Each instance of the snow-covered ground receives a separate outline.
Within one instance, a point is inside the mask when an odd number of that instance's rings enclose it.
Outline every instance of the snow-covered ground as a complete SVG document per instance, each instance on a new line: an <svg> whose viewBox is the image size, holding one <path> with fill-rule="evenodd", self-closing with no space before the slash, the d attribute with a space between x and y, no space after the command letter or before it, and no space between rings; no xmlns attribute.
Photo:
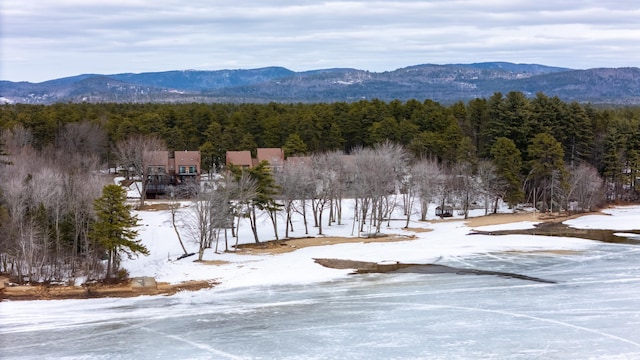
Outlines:
<svg viewBox="0 0 640 360"><path fill-rule="evenodd" d="M183 253L172 225L170 213L166 211L143 211L137 213L142 225L139 229L139 236L150 251L152 255L124 261L122 265L129 270L131 276L153 276L159 281L175 283L186 280L218 280L222 287L236 287L258 285L279 285L293 283L308 283L333 280L347 276L351 271L324 268L314 262L313 258L335 258L374 262L389 261L420 263L430 263L451 257L456 257L510 250L554 250L585 249L594 244L580 239L539 237L521 235L499 236L478 235L468 236L471 230L459 215L448 221L440 221L435 214L435 206L431 206L426 222L412 220L409 229L426 229L430 231L408 231L404 229L405 221L399 213L389 225L383 224L382 232L391 235L415 235L416 239L398 242L349 243L305 248L279 255L240 255L230 252L206 250L202 260L217 260L227 262L224 266L193 262L196 256L175 260ZM357 237L357 222L354 230L352 202L346 200L344 206L344 219L342 225L323 225L323 236ZM259 237L263 242L275 239L271 222L266 215L260 218ZM524 221L514 223L482 227L475 230L520 229L533 227L536 222ZM248 222L240 224L239 243L250 243L254 241ZM198 245L193 242L178 220L178 228L189 252L197 252ZM305 237L301 216L294 217L292 237ZM595 223L593 214L584 220L572 220L571 225L575 227L589 227ZM628 224L627 214L636 208L621 208L607 211L612 214L620 215L623 221ZM177 218L186 218L186 212L190 211L189 202L184 202ZM279 219L279 237L284 235L284 219ZM484 210L472 210L471 217L484 215ZM309 223L309 235L317 235L318 230ZM604 216L608 221L602 222L602 226L612 223L612 216ZM235 241L229 234L229 249ZM224 250L224 243L219 243L219 250Z"/></svg>
<svg viewBox="0 0 640 360"><path fill-rule="evenodd" d="M611 244L571 238L518 235L499 236L467 235L471 230L463 220L439 222L432 212L427 222L412 221L410 228L425 228L431 231L415 232L416 240L382 243L352 243L304 248L278 255L244 255L206 251L204 260L224 260L227 264L215 265L193 262L194 256L176 261L182 251L171 225L170 214L164 211L145 211L137 213L141 219L140 236L152 255L123 262L131 276L154 276L160 281L178 282L191 279L216 279L222 283L211 289L165 296L142 296L138 298L40 301L0 301L0 357L15 359L65 358L70 359L360 359L365 358L432 359L640 359L640 293L640 246L633 244ZM326 269L312 261L320 256L368 261L434 262L446 265L515 273L556 281L550 284L493 276L445 274L382 274L348 275L349 270ZM600 215L591 215L568 221L572 227L612 229L633 238L629 231L640 229L640 205L608 209ZM352 223L346 210L344 225L324 226L326 236L352 236ZM483 227L477 230L494 230L532 227L533 221ZM388 234L414 234L402 229L404 221L396 220L382 230ZM259 237L265 241L274 239L268 218L263 217ZM248 224L240 225L240 242L253 242ZM294 236L303 236L301 220L296 218ZM187 241L188 249L195 251L197 245Z"/></svg>

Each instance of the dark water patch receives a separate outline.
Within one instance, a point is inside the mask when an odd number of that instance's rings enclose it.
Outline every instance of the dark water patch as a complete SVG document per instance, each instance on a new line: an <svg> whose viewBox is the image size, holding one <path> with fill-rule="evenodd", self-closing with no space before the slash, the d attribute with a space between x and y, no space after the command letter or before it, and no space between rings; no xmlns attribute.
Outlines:
<svg viewBox="0 0 640 360"><path fill-rule="evenodd" d="M377 273L408 273L431 274L446 274L469 275L489 275L545 283L556 283L555 281L513 273L464 268L458 268L444 265L434 264L391 263L379 263L350 260L336 259L314 259L315 262L326 267L340 269L354 269L354 274Z"/></svg>
<svg viewBox="0 0 640 360"><path fill-rule="evenodd" d="M557 222L545 222L535 225L535 228L527 229L506 230L488 231L475 231L470 234L497 235L536 235L547 236L570 237L599 241L609 243L614 243L640 245L640 241L632 239L628 237L615 235L617 233L621 233L621 231L594 229L579 229L573 228L565 224ZM640 230L631 230L629 231L624 231L624 233L640 234Z"/></svg>

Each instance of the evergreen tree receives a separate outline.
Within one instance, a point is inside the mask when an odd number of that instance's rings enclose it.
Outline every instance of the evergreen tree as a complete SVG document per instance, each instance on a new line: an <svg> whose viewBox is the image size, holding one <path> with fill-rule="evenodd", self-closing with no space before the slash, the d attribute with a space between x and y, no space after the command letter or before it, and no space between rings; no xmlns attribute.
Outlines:
<svg viewBox="0 0 640 360"><path fill-rule="evenodd" d="M567 114L563 121L557 125L554 133L556 138L562 143L566 158L565 160L572 166L583 161L588 160L591 156L594 139L593 131L590 122L591 122L587 114L580 104L574 102L567 106Z"/></svg>
<svg viewBox="0 0 640 360"><path fill-rule="evenodd" d="M276 201L275 197L279 192L279 187L276 183L269 164L264 160L256 166L249 169L249 174L251 178L255 179L257 186L257 195L254 200L255 206L259 209L268 213L272 222L276 240L278 240L277 223L277 211L281 208L281 204ZM257 221L254 211L253 216L253 225L256 242L258 242L257 229Z"/></svg>
<svg viewBox="0 0 640 360"><path fill-rule="evenodd" d="M567 121L566 117L567 115L566 105L557 97L550 98L544 94L539 92L530 102L532 114L531 119L532 127L531 131L536 134L545 132L553 135L556 139L560 140L559 133L555 131Z"/></svg>
<svg viewBox="0 0 640 360"><path fill-rule="evenodd" d="M506 186L503 199L513 208L518 202L522 201L524 195L521 189L521 181L519 175L521 170L522 164L521 154L512 140L504 137L499 137L491 148L491 153L498 175L503 178L506 183Z"/></svg>
<svg viewBox="0 0 640 360"><path fill-rule="evenodd" d="M137 231L132 229L138 224L138 218L131 214L131 208L125 204L126 198L126 191L118 185L112 184L104 187L102 191L102 196L94 201L94 208L96 212L97 219L91 230L91 236L104 250L107 254L107 259L106 280L112 279L112 275L116 274L118 270L120 262L120 253L124 251L130 258L139 253L148 255L149 251L139 240L135 240L137 236Z"/></svg>
<svg viewBox="0 0 640 360"><path fill-rule="evenodd" d="M490 119L486 127L482 133L488 144L493 144L498 137L505 137L513 140L517 148L522 152L525 159L527 158L526 152L529 138L532 126L531 107L527 98L520 92L509 92L505 98L501 93L496 93L489 99L488 106Z"/></svg>
<svg viewBox="0 0 640 360"><path fill-rule="evenodd" d="M554 137L546 133L542 133L535 136L528 148L528 152L531 160L529 162L530 167L529 178L533 184L533 189L542 196L536 196L542 203L541 210L545 211L549 209L554 210L559 202L558 200L567 188L567 179L568 175L564 163L564 152L561 143L557 141Z"/></svg>
<svg viewBox="0 0 640 360"><path fill-rule="evenodd" d="M397 142L399 141L398 137L399 133L399 125L396 119L392 117L388 116L380 121L376 121L369 127L367 137L367 143L372 145L382 143L386 140Z"/></svg>
<svg viewBox="0 0 640 360"><path fill-rule="evenodd" d="M608 200L612 200L616 201L621 199L624 191L624 171L626 154L625 153L625 139L624 134L620 133L617 128L613 127L608 133L606 137L605 148L603 156L603 166L604 164L603 174L607 182L611 185L607 194Z"/></svg>
<svg viewBox="0 0 640 360"><path fill-rule="evenodd" d="M253 135L249 133L246 133L242 138L240 142L236 145L236 150L247 150L251 151L252 156L255 157L256 155L258 146Z"/></svg>
<svg viewBox="0 0 640 360"><path fill-rule="evenodd" d="M279 186L277 185L268 162L264 160L254 167L249 169L244 169L237 166L230 165L229 169L234 176L237 182L241 180L242 174L246 171L251 179L256 182L256 192L255 196L252 200L249 218L255 242L260 243L257 231L257 218L256 209L266 211L269 215L272 222L276 239L278 239L277 224L277 212L283 206L276 201L275 197L279 192Z"/></svg>
<svg viewBox="0 0 640 360"><path fill-rule="evenodd" d="M484 156L489 152L490 147L485 140L486 137L482 134L483 129L485 129L489 120L489 113L486 99L475 99L468 102L467 118L462 128L463 132L470 138L479 155Z"/></svg>
<svg viewBox="0 0 640 360"><path fill-rule="evenodd" d="M286 157L300 155L305 155L307 152L307 146L302 139L297 133L293 133L288 136L286 141L283 146L283 150Z"/></svg>
<svg viewBox="0 0 640 360"><path fill-rule="evenodd" d="M212 170L216 171L216 166L219 165L216 161L216 150L214 146L211 142L207 141L198 148L201 154L201 168L203 172L211 172Z"/></svg>

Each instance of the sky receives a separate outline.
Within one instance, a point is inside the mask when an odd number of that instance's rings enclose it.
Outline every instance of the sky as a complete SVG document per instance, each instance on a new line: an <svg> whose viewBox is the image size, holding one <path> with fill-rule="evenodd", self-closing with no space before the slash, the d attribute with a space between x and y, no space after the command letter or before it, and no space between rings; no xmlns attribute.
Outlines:
<svg viewBox="0 0 640 360"><path fill-rule="evenodd" d="M129 72L133 73L191 69L200 70L243 69L280 66L296 71L341 67L381 72L424 63L440 64L502 61L539 64L580 69L599 67L640 67L640 2L636 0L601 1L597 0L503 0L349 1L281 0L277 1L137 0L1 0L0 5L0 80L38 82L86 73L109 74Z"/></svg>

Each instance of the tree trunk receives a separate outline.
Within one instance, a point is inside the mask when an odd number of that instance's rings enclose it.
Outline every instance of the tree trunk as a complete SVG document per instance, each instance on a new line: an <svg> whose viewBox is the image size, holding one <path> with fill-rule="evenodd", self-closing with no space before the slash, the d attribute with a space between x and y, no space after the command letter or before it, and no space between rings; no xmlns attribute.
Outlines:
<svg viewBox="0 0 640 360"><path fill-rule="evenodd" d="M172 208L171 212L172 216L172 225L177 236L180 244L182 248L185 255L188 254L188 253L181 238L180 234L176 226L175 219L175 209ZM170 205L173 206L173 205L174 204Z"/></svg>
<svg viewBox="0 0 640 360"><path fill-rule="evenodd" d="M275 236L275 240L279 240L278 232L277 227L277 212L274 210L270 210L268 211L273 227Z"/></svg>
<svg viewBox="0 0 640 360"><path fill-rule="evenodd" d="M255 242L256 243L260 243L258 236L257 229L257 222L255 206L251 208L249 216L251 229L254 236Z"/></svg>
<svg viewBox="0 0 640 360"><path fill-rule="evenodd" d="M107 267L105 279L107 282L111 279L112 263L113 251L111 250L108 251Z"/></svg>
<svg viewBox="0 0 640 360"><path fill-rule="evenodd" d="M322 210L319 210L318 217L318 235L323 235L322 230Z"/></svg>
<svg viewBox="0 0 640 360"><path fill-rule="evenodd" d="M305 235L308 235L309 233L308 229L308 225L306 213L306 200L302 200L302 213L305 229Z"/></svg>

